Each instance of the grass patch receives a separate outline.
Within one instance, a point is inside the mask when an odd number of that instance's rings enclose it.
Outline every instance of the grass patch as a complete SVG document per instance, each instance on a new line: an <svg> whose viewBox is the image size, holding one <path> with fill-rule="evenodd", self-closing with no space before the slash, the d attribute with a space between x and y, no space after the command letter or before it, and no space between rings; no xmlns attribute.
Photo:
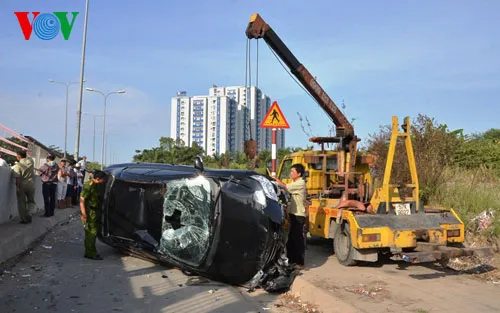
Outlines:
<svg viewBox="0 0 500 313"><path fill-rule="evenodd" d="M444 174L446 183L439 188L436 193L431 199L431 203L440 204L444 206L453 208L457 213L465 224L467 230L477 234L478 227L477 223L473 222L473 219L485 210L494 210L494 220L491 226L486 229L481 235L485 235L489 237L500 237L500 178L487 170L483 169L475 170L451 169L447 169Z"/></svg>

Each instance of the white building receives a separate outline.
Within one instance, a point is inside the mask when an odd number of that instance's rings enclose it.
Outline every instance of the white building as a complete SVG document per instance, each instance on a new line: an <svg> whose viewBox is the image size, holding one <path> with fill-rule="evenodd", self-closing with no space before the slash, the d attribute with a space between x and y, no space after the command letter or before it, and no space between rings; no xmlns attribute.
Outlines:
<svg viewBox="0 0 500 313"><path fill-rule="evenodd" d="M208 96L208 106L207 110L208 114L206 126L208 126L207 131L206 147L204 149L208 155L219 155L228 151L231 144L235 137L234 133L236 129L234 119L230 117L236 113L236 104L233 100L226 96Z"/></svg>
<svg viewBox="0 0 500 313"><path fill-rule="evenodd" d="M259 127L271 105L271 99L254 86L245 87L239 86L221 87L213 86L209 91L209 96L187 96L186 92L179 92L176 97L172 97L171 115L172 119L171 128L171 136L175 139L181 138L187 146L195 142L209 155L220 154L235 151L243 152L244 142L253 137L258 143L258 150L271 150L271 129L263 129ZM284 131L278 130L277 149L284 147Z"/></svg>
<svg viewBox="0 0 500 313"><path fill-rule="evenodd" d="M209 95L225 95L233 99L238 103L238 107L243 106L249 110L251 123L251 130L249 124L247 115L242 113L239 118L237 124L241 126L242 122L244 126L244 131L240 129L236 142L237 147L235 151L243 151L243 142L251 137L258 142L258 150L270 150L272 142L272 129L260 128L260 124L266 115L272 104L270 97L266 96L260 89L254 86L249 86L246 88L243 86L235 86L223 87L213 86L209 91ZM282 130L277 130L277 150L285 146L285 132Z"/></svg>
<svg viewBox="0 0 500 313"><path fill-rule="evenodd" d="M191 145L190 131L191 133L191 98L187 96L185 91L177 92L177 96L172 98L171 103L171 129L170 136L175 139L180 139L187 145Z"/></svg>

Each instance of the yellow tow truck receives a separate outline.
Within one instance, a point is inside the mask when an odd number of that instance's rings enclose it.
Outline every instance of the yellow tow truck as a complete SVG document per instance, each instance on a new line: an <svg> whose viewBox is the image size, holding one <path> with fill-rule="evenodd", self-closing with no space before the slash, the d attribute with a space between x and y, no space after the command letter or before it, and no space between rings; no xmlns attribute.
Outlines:
<svg viewBox="0 0 500 313"><path fill-rule="evenodd" d="M305 167L307 179L306 185L310 202L308 209L310 234L324 238L333 238L335 254L341 264L348 266L355 265L359 261L376 262L380 252L390 253L393 259L415 263L439 261L444 264L452 257L471 255L484 256L493 254L492 248L464 248L460 246L464 241L464 224L453 209L440 207L426 207L420 202L417 169L410 134L410 119L406 116L400 130L397 117L392 117L392 132L383 180L381 187L374 189L370 172L373 156L357 152L357 142L361 140L355 135L354 128L310 72L297 59L275 32L258 14L253 14L246 30L247 39L263 39L273 52L282 60L292 73L332 120L336 127L336 135L332 137L310 137L311 142L320 144L322 150L310 150L293 153L282 160L277 172L277 177L285 183L289 182L288 177L292 164L299 163ZM397 142L399 137L404 138L412 182L402 185L390 184L391 173ZM335 150L325 150L325 144L336 144ZM408 194L402 190L412 190Z"/></svg>

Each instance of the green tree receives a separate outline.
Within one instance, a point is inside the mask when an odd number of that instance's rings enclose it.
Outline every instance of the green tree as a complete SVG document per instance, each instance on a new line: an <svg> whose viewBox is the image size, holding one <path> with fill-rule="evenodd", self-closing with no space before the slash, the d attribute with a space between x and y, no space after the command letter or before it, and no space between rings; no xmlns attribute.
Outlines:
<svg viewBox="0 0 500 313"><path fill-rule="evenodd" d="M462 130L450 131L446 124L440 124L433 119L425 115L420 114L412 123L411 130L412 142L415 158L420 186L420 192L422 200L426 203L432 195L436 193L441 185L445 183L443 175L446 167L453 164L455 156L462 143ZM391 125L380 126L379 132L370 135L368 141L368 146L367 150L376 156L373 172L373 176L380 182L384 173L391 133ZM391 183L397 184L410 182L410 176L406 152L403 140L398 140L391 177Z"/></svg>
<svg viewBox="0 0 500 313"><path fill-rule="evenodd" d="M218 161L221 168L229 168L230 166L231 161L229 153L225 153L221 154Z"/></svg>
<svg viewBox="0 0 500 313"><path fill-rule="evenodd" d="M171 138L165 137L161 137L159 140L159 146L150 149L136 150L133 158L134 162L158 163L191 165L195 156L203 156L203 150L197 143L193 143L191 147L187 147L181 139L176 141Z"/></svg>
<svg viewBox="0 0 500 313"><path fill-rule="evenodd" d="M500 167L500 129L491 129L485 132L464 137L462 144L458 149L454 159L455 164L461 167L469 169L475 169L479 167L483 167L487 169L499 171Z"/></svg>
<svg viewBox="0 0 500 313"><path fill-rule="evenodd" d="M292 149L288 147L285 147L278 149L276 153L277 165L278 168L280 163L284 158L284 157L292 153Z"/></svg>
<svg viewBox="0 0 500 313"><path fill-rule="evenodd" d="M479 139L490 140L497 143L500 143L500 129L493 129L493 128L481 134Z"/></svg>
<svg viewBox="0 0 500 313"><path fill-rule="evenodd" d="M263 150L259 152L258 156L260 160L260 167L266 167L266 165L272 158L272 154L270 150Z"/></svg>
<svg viewBox="0 0 500 313"><path fill-rule="evenodd" d="M0 147L7 149L14 152L16 152L21 148L19 148L8 143L3 141L0 141ZM5 161L10 164L14 164L17 160L16 156L13 156L5 153L1 153ZM10 137L6 139L16 144L27 148L27 144L25 142L18 139L14 137Z"/></svg>

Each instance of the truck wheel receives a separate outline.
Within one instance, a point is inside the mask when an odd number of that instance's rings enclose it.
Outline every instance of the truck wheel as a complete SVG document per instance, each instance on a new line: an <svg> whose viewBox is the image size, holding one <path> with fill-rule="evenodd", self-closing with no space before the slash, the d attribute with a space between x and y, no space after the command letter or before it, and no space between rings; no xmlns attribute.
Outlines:
<svg viewBox="0 0 500 313"><path fill-rule="evenodd" d="M342 225L338 225L335 232L334 239L334 251L339 263L345 266L351 266L355 265L359 262L353 259L355 249L352 245L349 225L346 223Z"/></svg>

